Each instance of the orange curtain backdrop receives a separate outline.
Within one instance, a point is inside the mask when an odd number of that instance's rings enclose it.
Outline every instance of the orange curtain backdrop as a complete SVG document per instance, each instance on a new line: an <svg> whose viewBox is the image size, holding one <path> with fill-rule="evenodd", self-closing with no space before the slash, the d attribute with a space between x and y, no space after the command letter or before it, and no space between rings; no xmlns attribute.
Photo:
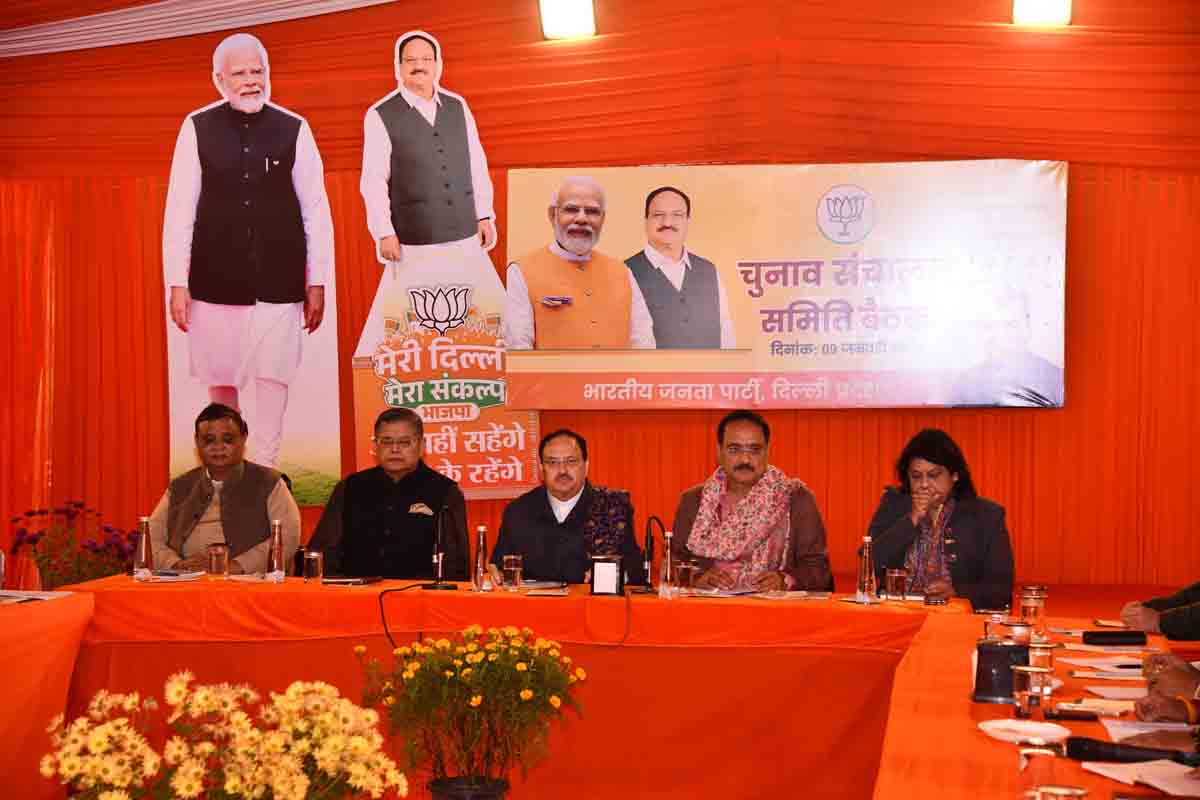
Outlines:
<svg viewBox="0 0 1200 800"><path fill-rule="evenodd" d="M0 545L7 554L13 533L21 521L11 519L45 503L49 469L51 378L54 331L53 303L55 251L52 234L58 209L50 186L33 180L0 180L0 262L4 269L5 312L2 317L4 363L8 366L0 372L6 402L0 405L0 479ZM20 571L14 562L10 576Z"/></svg>
<svg viewBox="0 0 1200 800"><path fill-rule="evenodd" d="M1200 6L1179 0L1077 2L1074 27L1054 32L1013 28L1008 0L959 3L862 1L846 12L842 3L753 0L743 3L615 0L596 4L600 37L582 42L543 42L533 2L455 4L417 0L259 28L271 54L274 99L308 117L324 157L337 237L342 408L350 409L349 359L379 278L357 188L363 112L394 85L389 59L394 35L413 26L435 31L446 49L445 85L470 99L491 164L502 236L493 259L503 267L506 171L511 168L574 164L826 162L996 157L1071 160L1067 268L1067 406L1066 410L887 410L772 413L774 463L810 484L825 516L835 572L852 572L854 550L903 441L922 425L944 426L963 444L982 492L1007 505L1020 578L1059 582L1184 583L1200 575L1190 491L1200 476L1190 451L1197 437L1197 333L1192 314L1200 295L1200 135ZM214 99L207 67L219 33L175 40L11 60L0 78L0 180L19 205L45 196L53 209L46 275L55 275L53 313L53 431L48 475L33 468L19 428L7 427L0 471L41 475L48 483L4 484L14 508L48 486L52 498L86 497L124 526L151 507L166 482L165 326L158 236L173 140L185 113ZM593 480L630 489L641 520L651 511L670 519L679 491L702 479L712 463L716 412L543 414L542 428L575 427L591 440ZM5 285L20 283L10 249L36 250L48 231L4 216ZM35 346L20 322L5 320L9 351L25 358ZM37 418L30 393L12 390L8 420ZM472 522L497 526L502 502L471 503ZM347 466L357 432L344 413L342 450ZM43 10L53 19L63 4L47 2ZM39 5L21 3L27 22Z"/></svg>

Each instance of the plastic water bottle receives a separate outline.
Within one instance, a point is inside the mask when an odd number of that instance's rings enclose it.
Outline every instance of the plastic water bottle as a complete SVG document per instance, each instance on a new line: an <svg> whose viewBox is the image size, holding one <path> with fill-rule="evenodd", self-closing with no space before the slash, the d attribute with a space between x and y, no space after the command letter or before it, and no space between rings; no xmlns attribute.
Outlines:
<svg viewBox="0 0 1200 800"><path fill-rule="evenodd" d="M663 535L664 540L663 553L661 564L660 580L658 586L658 595L660 599L673 599L675 595L672 543L672 531L665 531Z"/></svg>
<svg viewBox="0 0 1200 800"><path fill-rule="evenodd" d="M283 555L282 524L281 520L275 519L270 522L271 533L267 567L265 579L274 582L282 582L286 573Z"/></svg>
<svg viewBox="0 0 1200 800"><path fill-rule="evenodd" d="M472 573L472 583L475 591L484 592L489 592L493 590L493 584L488 566L487 551L487 525L478 525L476 531L476 543L474 565Z"/></svg>
<svg viewBox="0 0 1200 800"><path fill-rule="evenodd" d="M872 551L872 536L863 536L863 542L860 552L858 568L856 592L856 602L867 604L874 602L877 594L877 584Z"/></svg>
<svg viewBox="0 0 1200 800"><path fill-rule="evenodd" d="M133 565L134 572L145 571L150 571L154 570L152 547L150 537L149 516L140 516L138 523L138 534Z"/></svg>

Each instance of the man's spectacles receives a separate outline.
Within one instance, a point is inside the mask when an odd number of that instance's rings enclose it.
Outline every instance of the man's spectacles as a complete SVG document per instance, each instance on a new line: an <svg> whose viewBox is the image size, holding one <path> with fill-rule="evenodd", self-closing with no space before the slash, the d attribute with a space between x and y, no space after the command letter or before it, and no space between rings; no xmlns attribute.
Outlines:
<svg viewBox="0 0 1200 800"><path fill-rule="evenodd" d="M543 459L543 465L549 468L566 467L572 469L579 466L583 461L577 457L569 457L567 458L549 458Z"/></svg>
<svg viewBox="0 0 1200 800"><path fill-rule="evenodd" d="M418 64L427 65L434 63L435 58L430 56L425 56L421 57L404 57L402 60L405 65L413 66Z"/></svg>
<svg viewBox="0 0 1200 800"><path fill-rule="evenodd" d="M680 211L665 212L657 211L650 214L651 219L659 223L669 220L673 222L681 222L687 218L686 212Z"/></svg>
<svg viewBox="0 0 1200 800"><path fill-rule="evenodd" d="M573 204L569 204L555 207L561 213L570 217L574 217L582 213L588 218L593 219L598 219L604 214L603 209L596 206L581 206Z"/></svg>
<svg viewBox="0 0 1200 800"><path fill-rule="evenodd" d="M765 450L765 446L760 444L740 445L742 444L729 444L724 447L725 452L730 456L737 456L743 454L751 455L756 457L761 455Z"/></svg>
<svg viewBox="0 0 1200 800"><path fill-rule="evenodd" d="M374 440L378 449L383 450L390 450L395 449L406 450L412 447L419 442L419 438L399 438L395 439L387 437L379 438Z"/></svg>

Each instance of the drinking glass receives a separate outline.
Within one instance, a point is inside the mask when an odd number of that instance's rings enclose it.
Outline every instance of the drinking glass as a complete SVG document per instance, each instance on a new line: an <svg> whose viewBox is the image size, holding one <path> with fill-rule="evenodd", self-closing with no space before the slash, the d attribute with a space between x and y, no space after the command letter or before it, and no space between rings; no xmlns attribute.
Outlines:
<svg viewBox="0 0 1200 800"><path fill-rule="evenodd" d="M1051 670L1044 667L1035 667L1023 665L1014 665L1012 669L1013 681L1013 696L1015 703L1014 716L1023 719L1031 717L1035 708L1040 707L1042 703L1044 687L1049 682Z"/></svg>
<svg viewBox="0 0 1200 800"><path fill-rule="evenodd" d="M311 580L320 583L323 577L323 552L319 550L307 550L304 552L303 567L303 579L306 584Z"/></svg>
<svg viewBox="0 0 1200 800"><path fill-rule="evenodd" d="M520 587L522 582L523 562L523 556L519 554L504 555L502 562L503 568L503 588L507 591L516 592Z"/></svg>
<svg viewBox="0 0 1200 800"><path fill-rule="evenodd" d="M904 602L907 586L907 573L905 569L895 568L888 568L885 574L885 595L888 600Z"/></svg>
<svg viewBox="0 0 1200 800"><path fill-rule="evenodd" d="M1024 585L1021 591L1020 602L1020 618L1031 625L1031 638L1036 641L1046 639L1045 619L1045 603L1047 595L1046 586L1037 584Z"/></svg>
<svg viewBox="0 0 1200 800"><path fill-rule="evenodd" d="M675 566L675 587L681 595L685 595L690 594L694 587L696 578L699 574L699 565L693 561L681 560Z"/></svg>
<svg viewBox="0 0 1200 800"><path fill-rule="evenodd" d="M229 562L230 558L230 551L228 544L215 543L208 545L207 550L208 563L207 572L209 576L218 577L228 577L230 566Z"/></svg>

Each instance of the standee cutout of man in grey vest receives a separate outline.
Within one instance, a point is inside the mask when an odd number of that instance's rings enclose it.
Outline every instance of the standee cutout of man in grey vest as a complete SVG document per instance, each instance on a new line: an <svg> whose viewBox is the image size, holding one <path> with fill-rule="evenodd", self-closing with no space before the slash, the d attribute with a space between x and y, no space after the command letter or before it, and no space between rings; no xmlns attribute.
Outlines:
<svg viewBox="0 0 1200 800"><path fill-rule="evenodd" d="M441 44L428 32L413 30L398 38L395 47L395 72L399 87L370 108L364 120L364 151L360 189L366 205L368 227L376 243L379 260L383 263L403 262L406 247L476 242L486 251L496 244L492 186L475 121L464 98L439 86L443 66Z"/></svg>
<svg viewBox="0 0 1200 800"><path fill-rule="evenodd" d="M718 270L712 262L688 251L686 242L691 216L691 200L682 190L664 185L650 192L645 203L646 248L625 260L636 279L653 321L654 338L658 348L735 348L736 344L725 291Z"/></svg>
<svg viewBox="0 0 1200 800"><path fill-rule="evenodd" d="M324 287L333 270L333 232L321 161L310 127L303 118L270 102L269 59L259 39L240 32L221 41L213 55L213 81L224 99L189 114L181 127L174 152L164 221L163 257L171 320L189 336L190 376L208 386L211 401L239 409L239 394L252 380L255 390L252 454L257 462L272 467L278 463L289 386L301 362L302 329L312 333L321 325L325 306Z"/></svg>

